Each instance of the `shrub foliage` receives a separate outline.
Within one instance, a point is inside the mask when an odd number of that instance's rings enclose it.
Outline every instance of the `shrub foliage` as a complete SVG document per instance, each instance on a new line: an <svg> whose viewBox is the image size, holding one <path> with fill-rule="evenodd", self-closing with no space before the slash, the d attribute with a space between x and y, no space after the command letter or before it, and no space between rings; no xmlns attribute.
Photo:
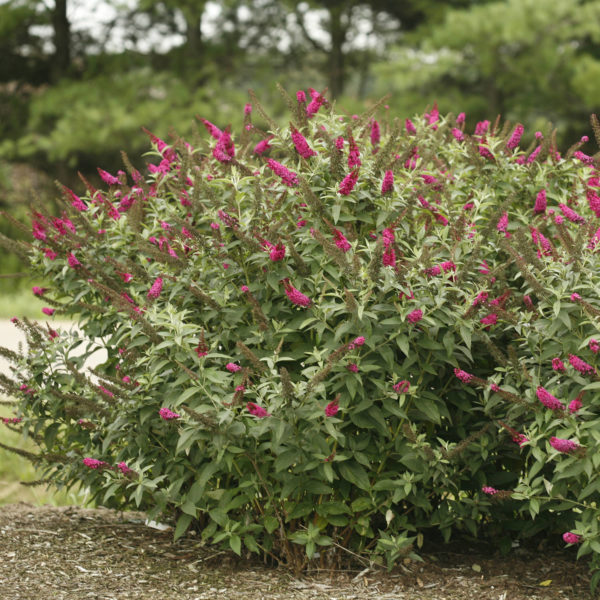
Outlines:
<svg viewBox="0 0 600 600"><path fill-rule="evenodd" d="M41 450L30 458L40 466L43 478L60 487L83 481L101 505L146 509L151 517L176 516L175 537L195 527L204 540L258 553L300 569L319 556L321 566L338 564L345 551L392 564L437 530L447 539L456 531L489 534L507 549L514 539L547 531L579 545L579 553L600 557L598 518L600 449L598 364L600 200L596 161L573 148L562 158L549 135L537 134L535 147L520 149L521 126L480 123L473 134L465 133L462 115L442 118L435 109L413 121L389 118L382 102L360 117L339 116L315 91L290 100L290 128L278 129L255 99L245 109L245 127L237 137L203 120L208 133L190 144L174 136L169 145L151 135L153 148L146 178L124 158L128 173L101 173L107 187L79 197L63 187L64 214L54 217L34 211L32 244L3 243L28 256L35 271L55 284L48 290L34 288L57 313L79 318L79 330L55 332L51 326L16 320L29 337L24 356L4 352L15 362L14 378L1 380L6 392L19 398L12 427L35 439ZM82 364L96 350L105 349L107 358L90 373Z"/></svg>

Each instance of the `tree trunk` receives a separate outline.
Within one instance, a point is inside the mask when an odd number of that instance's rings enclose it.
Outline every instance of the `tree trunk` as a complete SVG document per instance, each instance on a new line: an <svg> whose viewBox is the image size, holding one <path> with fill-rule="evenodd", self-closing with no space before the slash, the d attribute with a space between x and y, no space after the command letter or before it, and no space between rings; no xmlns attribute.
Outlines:
<svg viewBox="0 0 600 600"><path fill-rule="evenodd" d="M347 26L342 23L343 7L338 5L330 8L329 31L331 38L331 49L329 55L329 88L330 96L335 99L343 93L345 84L345 57L343 51L343 45L345 41L347 32Z"/></svg>
<svg viewBox="0 0 600 600"><path fill-rule="evenodd" d="M66 75L69 69L71 62L71 41L70 24L67 17L67 0L55 0L55 5L51 15L51 21L53 29L53 38L55 49L52 71L54 80L58 80Z"/></svg>
<svg viewBox="0 0 600 600"><path fill-rule="evenodd" d="M185 15L186 25L186 54L191 63L199 63L203 49L203 43L201 31L202 12L195 12L188 10Z"/></svg>

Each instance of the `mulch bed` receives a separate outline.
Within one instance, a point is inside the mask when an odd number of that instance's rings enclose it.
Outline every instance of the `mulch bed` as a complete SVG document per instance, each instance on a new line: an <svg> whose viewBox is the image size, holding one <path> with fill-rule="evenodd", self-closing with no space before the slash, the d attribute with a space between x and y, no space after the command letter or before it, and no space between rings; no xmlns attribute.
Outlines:
<svg viewBox="0 0 600 600"><path fill-rule="evenodd" d="M584 562L576 563L572 553L539 552L534 554L523 551L508 557L486 556L474 549L449 552L447 548L424 555L425 563L407 561L392 573L371 570L337 573L310 573L300 578L282 569L269 568L256 561L246 560L203 544L195 535L189 535L173 543L172 530L162 531L146 526L140 513L70 507L37 507L21 503L0 507L0 598L8 600L125 600L202 600L215 598L237 600L363 600L375 598L382 600L584 600L591 599L587 567Z"/></svg>

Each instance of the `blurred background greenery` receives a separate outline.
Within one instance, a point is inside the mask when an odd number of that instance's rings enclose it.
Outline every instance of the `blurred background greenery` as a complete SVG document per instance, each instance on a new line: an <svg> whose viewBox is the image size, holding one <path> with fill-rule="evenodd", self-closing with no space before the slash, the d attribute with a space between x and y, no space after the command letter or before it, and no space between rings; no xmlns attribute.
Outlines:
<svg viewBox="0 0 600 600"><path fill-rule="evenodd" d="M222 127L230 123L234 132L240 130L248 88L253 88L272 117L285 125L287 109L274 84L278 82L293 95L296 90L314 87L336 100L338 109L352 115L390 91L389 116L410 117L437 102L442 113L467 113L467 131L479 120L501 118L526 125L526 144L537 130L558 129L559 147L564 148L590 132L589 117L600 105L600 0L349 0L293 1L279 0L0 0L0 209L25 221L33 201L56 211L56 180L83 194L78 172L98 184L96 166L114 172L122 167L120 151L125 150L139 168L149 144L141 126L168 140L169 133L192 137L196 114ZM27 270L16 258L3 252L0 262L0 319L20 314L41 318L41 302L31 296L31 279L2 277ZM7 473L30 473L24 463L0 450L0 489ZM15 237L24 235L5 218L0 218L0 232ZM0 430L0 440L20 443L11 432ZM49 497L31 489L27 499L47 501ZM17 497L6 492L0 494L0 503ZM582 150L594 154L592 142Z"/></svg>

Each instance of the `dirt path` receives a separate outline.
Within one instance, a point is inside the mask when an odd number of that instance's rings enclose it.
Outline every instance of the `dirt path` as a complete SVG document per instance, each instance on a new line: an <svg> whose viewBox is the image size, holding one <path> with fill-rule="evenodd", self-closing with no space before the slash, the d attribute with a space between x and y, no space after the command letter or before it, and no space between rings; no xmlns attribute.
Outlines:
<svg viewBox="0 0 600 600"><path fill-rule="evenodd" d="M0 319L0 345L14 351L18 350L19 344L25 344L25 336L10 320ZM77 329L76 325L72 322L68 321L57 321L53 319L46 320L54 330L69 330L72 328ZM106 359L106 351L98 351L86 361L85 366L89 367L93 366ZM0 374L10 375L9 363L4 357L0 356ZM45 324L45 320L39 319L40 324ZM75 350L74 355L78 354ZM83 350L79 350L80 354Z"/></svg>
<svg viewBox="0 0 600 600"><path fill-rule="evenodd" d="M474 600L585 600L590 599L586 565L572 562L567 554L540 553L509 558L487 557L475 554L426 554L424 563L409 562L393 573L367 571L338 574L332 580L328 573L298 578L282 569L275 570L205 546L192 534L173 544L171 531L159 531L144 525L143 515L136 513L120 513L103 509L81 509L73 507L35 507L21 503L0 507L0 600L205 600L212 599L235 600Z"/></svg>

